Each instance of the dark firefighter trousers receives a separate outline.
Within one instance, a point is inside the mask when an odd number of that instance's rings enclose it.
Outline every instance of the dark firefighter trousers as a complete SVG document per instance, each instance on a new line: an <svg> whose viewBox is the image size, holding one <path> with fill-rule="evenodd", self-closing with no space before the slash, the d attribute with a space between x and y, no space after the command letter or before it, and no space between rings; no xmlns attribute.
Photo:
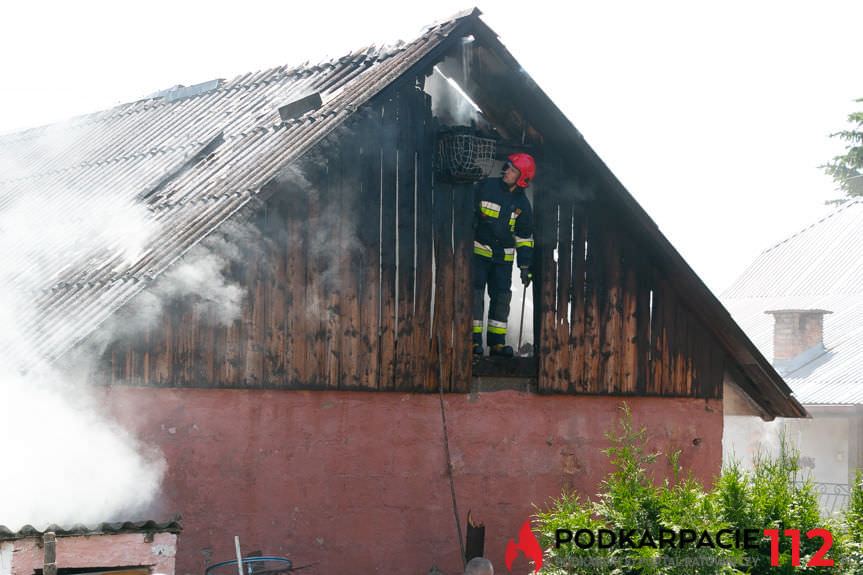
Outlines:
<svg viewBox="0 0 863 575"><path fill-rule="evenodd" d="M513 266L512 262L498 263L489 258L473 254L473 278L474 284L473 307L473 328L472 343L482 345L482 340L485 290L487 285L490 299L489 320L486 340L489 347L505 344L506 336L506 328L510 309L512 270Z"/></svg>

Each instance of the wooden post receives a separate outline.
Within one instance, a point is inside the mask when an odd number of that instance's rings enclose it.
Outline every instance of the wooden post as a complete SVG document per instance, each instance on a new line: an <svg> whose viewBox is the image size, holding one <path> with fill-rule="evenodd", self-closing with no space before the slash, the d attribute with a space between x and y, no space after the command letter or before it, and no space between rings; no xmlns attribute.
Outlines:
<svg viewBox="0 0 863 575"><path fill-rule="evenodd" d="M56 538L54 532L45 532L43 536L44 558L43 575L57 575L56 554Z"/></svg>

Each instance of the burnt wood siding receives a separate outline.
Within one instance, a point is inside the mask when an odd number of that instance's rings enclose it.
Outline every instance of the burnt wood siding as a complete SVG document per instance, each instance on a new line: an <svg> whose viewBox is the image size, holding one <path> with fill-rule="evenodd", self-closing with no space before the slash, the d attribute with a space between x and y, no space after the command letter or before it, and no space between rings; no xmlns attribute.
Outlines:
<svg viewBox="0 0 863 575"><path fill-rule="evenodd" d="M221 234L241 255L231 259L225 275L245 291L241 313L226 325L194 295L168 301L158 322L133 337L119 338L108 347L100 376L106 383L190 387L371 390L411 392L468 392L471 384L471 327L472 187L435 181L436 126L429 96L412 85L378 98L270 184L268 200L239 223ZM559 170L568 193L543 184L541 169L534 198L537 248L533 291L538 357L537 389L545 393L594 394L719 398L727 357L721 346L682 302L676 287L656 264L648 243L636 238L599 191L590 200L571 190L579 175ZM203 246L187 254L190 261L206 251Z"/></svg>
<svg viewBox="0 0 863 575"><path fill-rule="evenodd" d="M722 380L727 354L705 327L683 303L676 288L655 265L648 246L634 238L610 206L600 201L579 201L576 194L553 194L536 194L540 277L539 390L545 392L721 398Z"/></svg>
<svg viewBox="0 0 863 575"><path fill-rule="evenodd" d="M435 127L428 95L412 87L379 99L271 184L272 195L260 211L223 240L239 246L243 256L233 259L225 275L246 290L241 316L224 326L193 296L171 300L157 323L131 337L117 338L105 353L102 379L109 383L169 386L417 391L437 391L441 380L446 391L468 391L470 383L470 257L472 246L470 187L434 183ZM206 251L203 247L186 256L192 261Z"/></svg>

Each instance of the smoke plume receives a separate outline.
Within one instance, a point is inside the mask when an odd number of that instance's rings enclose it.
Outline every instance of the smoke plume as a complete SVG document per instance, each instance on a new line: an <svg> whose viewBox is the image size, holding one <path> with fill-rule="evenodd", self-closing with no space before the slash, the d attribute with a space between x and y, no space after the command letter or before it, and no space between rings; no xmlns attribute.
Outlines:
<svg viewBox="0 0 863 575"><path fill-rule="evenodd" d="M447 76L436 66L431 76L426 79L425 90L432 98L432 112L434 116L438 117L443 125L452 126L467 126L485 122L475 105L454 79Z"/></svg>
<svg viewBox="0 0 863 575"><path fill-rule="evenodd" d="M39 324L47 314L39 302L51 288L117 255L114 271L121 273L140 257L159 231L146 206L126 199L135 195L118 190L71 189L58 193L42 193L19 182L13 165L6 159L0 178L0 293L0 433L4 439L3 460L0 464L0 524L16 530L27 524L42 528L54 523L64 526L102 522L167 518L142 516L158 495L167 462L156 447L142 443L109 412L104 398L110 391L94 388L90 380L101 351L115 336L132 336L154 325L170 299L193 293L209 319L227 324L240 314L243 291L224 277L223 271L232 257L239 258L223 238L213 236L205 246L193 250L122 310L124 321L105 322L90 339L57 362L49 361L37 340L44 335L34 326L50 325L52 330L68 330L61 316L48 315L52 322Z"/></svg>
<svg viewBox="0 0 863 575"><path fill-rule="evenodd" d="M95 194L63 205L46 197L27 196L14 199L6 197L0 216L0 257L7 264L0 268L0 315L4 327L0 341L0 433L4 438L4 462L0 476L0 523L15 530L28 523L41 528L51 523L68 524L106 521L140 509L156 494L165 466L159 453L139 443L103 410L81 371L63 371L45 360L25 326L32 326L38 319L37 298L73 268L105 247L121 253L127 262L137 258L151 232L142 209L115 199L94 200Z"/></svg>

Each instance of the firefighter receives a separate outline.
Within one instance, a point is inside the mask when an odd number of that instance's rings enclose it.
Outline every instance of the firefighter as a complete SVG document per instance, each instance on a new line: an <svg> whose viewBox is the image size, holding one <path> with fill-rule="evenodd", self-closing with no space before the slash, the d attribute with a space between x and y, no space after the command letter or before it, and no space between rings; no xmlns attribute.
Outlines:
<svg viewBox="0 0 863 575"><path fill-rule="evenodd" d="M490 301L486 341L491 355L511 357L514 353L512 347L505 344L508 317L510 308L512 268L516 259L521 272L521 281L526 288L532 280L531 266L534 246L533 233L533 212L525 191L536 172L534 159L529 154L517 153L509 156L500 178L486 178L475 188L474 209L474 246L473 269L474 277L473 354L483 355L482 340L485 290L487 285Z"/></svg>

